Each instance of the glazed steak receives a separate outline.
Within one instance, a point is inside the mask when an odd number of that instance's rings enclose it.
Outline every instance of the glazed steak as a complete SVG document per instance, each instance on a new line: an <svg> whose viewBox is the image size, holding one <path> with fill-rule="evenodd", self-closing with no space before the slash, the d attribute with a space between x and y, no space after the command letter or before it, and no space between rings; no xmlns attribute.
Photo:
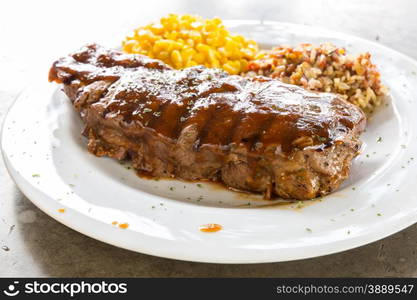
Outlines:
<svg viewBox="0 0 417 300"><path fill-rule="evenodd" d="M64 84L64 89L86 124L84 133L89 139L88 150L98 156L104 155L118 159L131 159L134 169L155 177L174 177L189 180L203 179L222 182L227 186L237 189L261 193L267 198L276 195L284 198L309 199L329 193L348 177L351 161L358 152L361 144L358 137L365 127L365 115L360 109L333 94L309 92L299 87L263 77L249 78L230 76L221 70L198 67L175 70L161 62L141 55L129 55L95 45L88 45L80 50L55 62L50 71L49 80Z"/></svg>

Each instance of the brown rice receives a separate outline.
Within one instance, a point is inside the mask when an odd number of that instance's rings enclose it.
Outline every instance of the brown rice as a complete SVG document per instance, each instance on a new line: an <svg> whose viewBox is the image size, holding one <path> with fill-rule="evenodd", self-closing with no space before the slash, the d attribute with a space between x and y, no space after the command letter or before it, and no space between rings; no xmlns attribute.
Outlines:
<svg viewBox="0 0 417 300"><path fill-rule="evenodd" d="M376 107L382 103L383 99L388 90L381 84L380 75L376 67L371 61L371 55L368 53L363 53L356 56L347 55L344 48L339 48L329 43L326 43L316 47L311 44L302 44L294 48L287 46L280 46L268 51L261 52L257 59L249 62L249 76L262 75L279 79L283 82L298 85L310 90L317 91L338 93L345 99L357 105L367 112L371 112Z"/></svg>

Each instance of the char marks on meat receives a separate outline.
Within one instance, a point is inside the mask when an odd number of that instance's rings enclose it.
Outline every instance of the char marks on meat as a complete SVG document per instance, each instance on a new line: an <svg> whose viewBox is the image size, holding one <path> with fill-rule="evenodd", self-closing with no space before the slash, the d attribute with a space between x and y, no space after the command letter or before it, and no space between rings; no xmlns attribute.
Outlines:
<svg viewBox="0 0 417 300"><path fill-rule="evenodd" d="M84 133L89 140L88 150L98 156L104 155L118 159L131 159L135 170L156 177L173 177L189 180L206 180L219 181L232 188L261 193L267 198L277 195L284 198L308 199L327 194L339 186L342 181L348 177L351 163L361 145L358 137L365 127L365 115L359 108L330 93L315 93L265 77L246 78L239 76L230 76L219 69L210 69L200 66L177 71L161 62L141 55L125 54L93 44L55 62L49 72L49 80L64 84L64 90L81 116L86 125Z"/></svg>

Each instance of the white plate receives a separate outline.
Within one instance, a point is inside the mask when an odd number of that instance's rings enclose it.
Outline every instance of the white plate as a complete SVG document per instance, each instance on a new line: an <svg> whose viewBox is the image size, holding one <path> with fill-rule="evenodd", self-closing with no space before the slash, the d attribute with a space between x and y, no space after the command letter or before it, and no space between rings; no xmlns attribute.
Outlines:
<svg viewBox="0 0 417 300"><path fill-rule="evenodd" d="M86 141L81 136L82 123L65 96L55 84L42 81L22 93L10 110L4 122L1 145L7 168L21 190L35 205L60 222L82 233L102 241L131 250L164 257L193 261L227 263L250 263L284 261L324 255L360 246L387 236L415 223L417 219L417 195L415 191L417 180L417 119L414 115L417 111L417 63L406 56L373 42L326 30L291 24L232 21L227 23L233 31L250 37L267 47L283 43L290 44L309 42L318 43L328 41L347 48L352 53L370 51L391 91L392 103L383 107L375 114L362 138L366 145L363 152L354 162L351 177L340 189L320 202L316 201L300 209L289 206L267 206L257 197L229 191L207 183L199 187L194 183L163 180L141 180L133 172L114 160L95 157L86 151ZM199 232L199 225L218 222L224 229L215 233ZM113 221L130 224L126 230L112 224ZM39 74L39 78L44 79L46 74ZM377 143L378 136L383 140Z"/></svg>

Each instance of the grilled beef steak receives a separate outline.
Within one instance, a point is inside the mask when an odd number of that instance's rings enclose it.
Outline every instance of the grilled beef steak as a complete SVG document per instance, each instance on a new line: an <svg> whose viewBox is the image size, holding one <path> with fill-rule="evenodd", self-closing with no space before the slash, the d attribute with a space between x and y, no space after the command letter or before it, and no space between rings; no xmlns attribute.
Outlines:
<svg viewBox="0 0 417 300"><path fill-rule="evenodd" d="M315 93L265 77L247 78L229 75L221 70L198 67L175 70L161 62L141 55L124 54L118 51L106 49L93 44L55 62L49 72L49 80L64 84L64 90L86 124L84 132L88 139L88 150L98 156L109 156L120 160L131 159L135 169L154 177L174 177L189 180L203 179L222 182L227 186L237 189L261 193L267 198L277 195L284 198L308 199L327 194L339 186L348 176L352 158L357 154L361 144L358 137L365 127L365 115L360 109L333 94L325 93Z"/></svg>

